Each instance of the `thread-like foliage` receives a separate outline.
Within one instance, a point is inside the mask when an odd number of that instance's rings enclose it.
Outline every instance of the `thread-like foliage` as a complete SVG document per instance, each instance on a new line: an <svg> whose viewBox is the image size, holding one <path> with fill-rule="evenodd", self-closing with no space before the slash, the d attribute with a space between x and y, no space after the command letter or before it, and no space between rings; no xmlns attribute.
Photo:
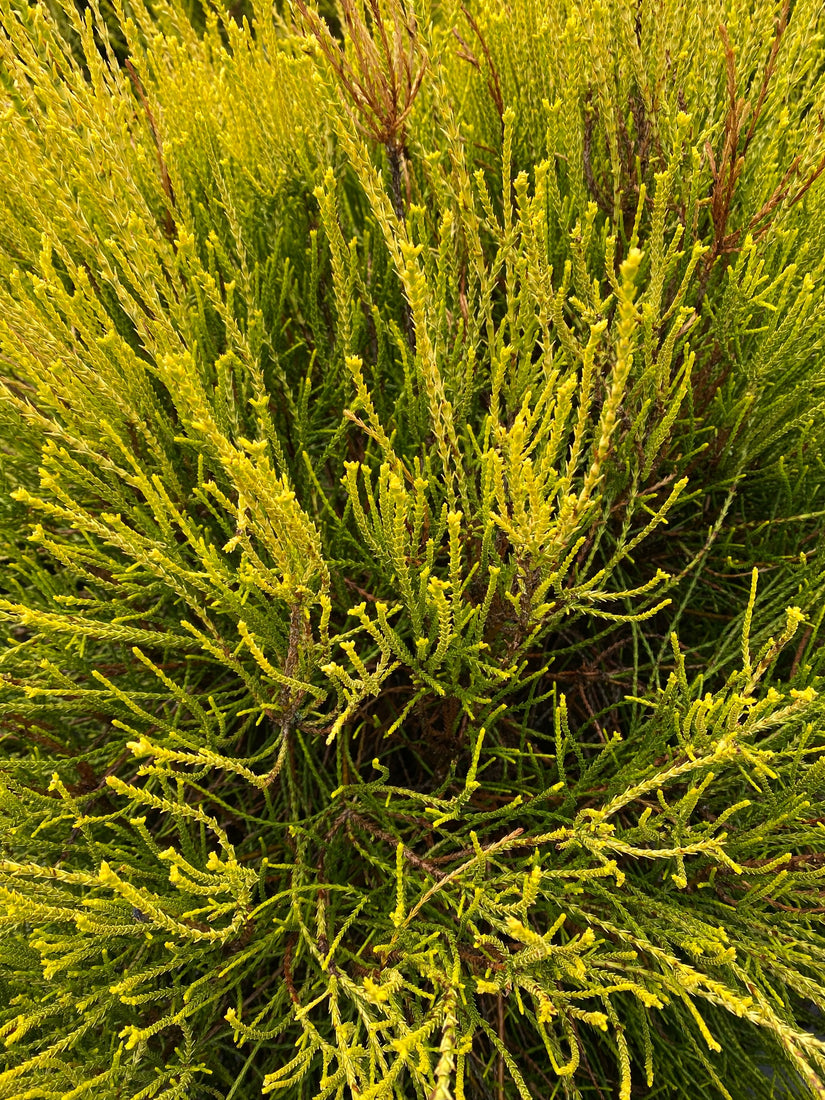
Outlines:
<svg viewBox="0 0 825 1100"><path fill-rule="evenodd" d="M0 0L0 1056L2 1100L285 1097L289 1100L497 1100L650 1096L825 1097L825 740L822 698L825 547L825 13L820 0L471 0L341 0L337 7L115 0L108 6Z"/></svg>

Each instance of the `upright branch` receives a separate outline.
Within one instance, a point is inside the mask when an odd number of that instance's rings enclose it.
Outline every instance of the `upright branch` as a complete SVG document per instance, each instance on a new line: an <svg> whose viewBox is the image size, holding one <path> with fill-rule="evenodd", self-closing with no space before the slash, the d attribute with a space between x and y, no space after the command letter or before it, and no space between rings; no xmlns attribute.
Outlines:
<svg viewBox="0 0 825 1100"><path fill-rule="evenodd" d="M505 108L500 75L486 40L476 20L466 5L462 3L461 11L479 43L489 70L489 76L486 81L488 92L498 114L503 133ZM480 72L481 64L476 56L457 28L453 28L452 33L461 46L458 56Z"/></svg>
<svg viewBox="0 0 825 1100"><path fill-rule="evenodd" d="M341 46L317 12L308 8L304 0L295 0L305 29L315 38L337 77L342 93L342 102L351 120L362 135L383 145L388 159L393 207L397 217L403 220L406 205L402 182L402 176L408 191L406 125L428 65L428 58L419 38L415 16L410 4L395 0L382 4L377 0L367 0L368 19L354 0L343 0L341 5L348 49Z"/></svg>
<svg viewBox="0 0 825 1100"><path fill-rule="evenodd" d="M162 186L168 204L164 212L164 233L170 241L174 241L176 234L174 218L172 212L176 206L174 194L157 126L141 80L131 60L127 58L124 64L145 113L155 147Z"/></svg>
<svg viewBox="0 0 825 1100"><path fill-rule="evenodd" d="M790 0L784 0L770 52L756 99L753 103L737 96L735 55L725 25L718 27L725 53L728 102L722 146L718 162L708 141L705 148L713 179L710 203L714 234L713 246L705 261L706 277L717 258L737 250L744 234L756 231L761 236L768 230L771 217L780 205L791 206L801 200L825 169L825 155L794 190L793 182L799 171L803 159L800 155L793 159L767 201L742 227L729 231L729 222L734 194L744 166L747 153L763 110L771 80L774 74L782 40L787 28Z"/></svg>
<svg viewBox="0 0 825 1100"><path fill-rule="evenodd" d="M305 30L314 37L336 76L344 109L359 133L383 146L387 157L393 210L399 221L403 221L410 196L406 134L406 125L428 65L428 58L419 38L417 24L410 0L367 0L368 18L356 0L342 0L341 7L346 34L346 47L339 44L317 12L308 8L304 0L296 0ZM410 350L416 349L415 331L410 304L405 298L402 303L403 326Z"/></svg>

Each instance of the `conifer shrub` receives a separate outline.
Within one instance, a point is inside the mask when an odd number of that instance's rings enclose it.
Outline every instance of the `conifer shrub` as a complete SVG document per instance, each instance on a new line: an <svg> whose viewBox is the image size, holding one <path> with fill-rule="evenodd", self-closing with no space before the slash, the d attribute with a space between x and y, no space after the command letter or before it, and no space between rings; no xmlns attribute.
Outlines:
<svg viewBox="0 0 825 1100"><path fill-rule="evenodd" d="M822 700L825 478L825 17L820 0L467 0L340 0L339 6L191 5L182 0L2 3L0 171L0 1098L383 1100L825 1096L825 741Z"/></svg>

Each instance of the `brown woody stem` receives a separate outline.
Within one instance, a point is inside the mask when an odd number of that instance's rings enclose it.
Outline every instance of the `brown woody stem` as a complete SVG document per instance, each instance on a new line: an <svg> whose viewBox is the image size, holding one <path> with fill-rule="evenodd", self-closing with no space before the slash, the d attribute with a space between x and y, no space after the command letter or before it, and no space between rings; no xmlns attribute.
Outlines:
<svg viewBox="0 0 825 1100"><path fill-rule="evenodd" d="M394 211L399 221L403 223L406 211L402 183L402 167L406 155L403 145L392 140L388 140L385 145L390 171L391 197ZM414 324L411 309L408 301L404 298L402 303L403 325L409 347L414 353L416 345Z"/></svg>

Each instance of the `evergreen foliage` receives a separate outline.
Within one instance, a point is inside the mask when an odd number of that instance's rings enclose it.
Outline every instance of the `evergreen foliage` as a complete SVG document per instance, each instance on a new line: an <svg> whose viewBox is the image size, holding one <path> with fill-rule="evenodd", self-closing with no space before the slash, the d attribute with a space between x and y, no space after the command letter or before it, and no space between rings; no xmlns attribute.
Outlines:
<svg viewBox="0 0 825 1100"><path fill-rule="evenodd" d="M825 480L825 15L820 0L415 0L340 0L340 7L194 6L182 0L114 0L109 6L0 0L0 723L0 1098L414 1100L676 1097L825 1097L825 712L822 704Z"/></svg>

